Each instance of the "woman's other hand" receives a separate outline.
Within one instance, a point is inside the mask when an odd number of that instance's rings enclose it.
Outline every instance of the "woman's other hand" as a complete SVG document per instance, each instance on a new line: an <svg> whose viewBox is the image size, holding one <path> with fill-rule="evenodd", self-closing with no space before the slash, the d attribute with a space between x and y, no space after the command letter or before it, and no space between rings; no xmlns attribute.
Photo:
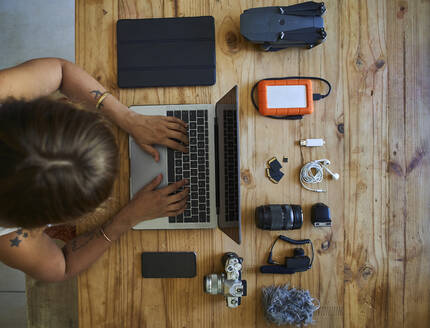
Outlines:
<svg viewBox="0 0 430 328"><path fill-rule="evenodd" d="M188 145L187 126L185 122L176 117L154 116L141 115L130 111L127 121L127 131L133 136L135 140L141 147L145 151L152 155L155 161L159 162L159 153L154 147L155 144L162 145L183 152L189 152L185 146Z"/></svg>
<svg viewBox="0 0 430 328"><path fill-rule="evenodd" d="M186 204L188 197L189 189L187 188L175 194L172 194L189 182L185 179L164 187L160 189L156 189L160 184L162 180L162 175L160 174L138 192L129 203L128 205L123 208L119 214L122 219L127 221L131 227L142 221L161 217L176 216L182 213L186 208Z"/></svg>

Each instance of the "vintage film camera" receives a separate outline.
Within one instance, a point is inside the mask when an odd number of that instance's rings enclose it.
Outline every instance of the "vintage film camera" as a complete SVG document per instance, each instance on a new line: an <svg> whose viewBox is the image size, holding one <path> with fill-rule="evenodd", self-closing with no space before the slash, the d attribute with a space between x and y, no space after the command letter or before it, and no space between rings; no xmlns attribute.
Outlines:
<svg viewBox="0 0 430 328"><path fill-rule="evenodd" d="M227 308L237 308L241 303L241 298L247 294L247 285L245 280L242 280L242 268L243 258L241 258L235 253L229 252L224 254L222 261L225 271L225 273L217 274L210 274L204 277L204 284L205 292L213 295L222 294L226 299Z"/></svg>

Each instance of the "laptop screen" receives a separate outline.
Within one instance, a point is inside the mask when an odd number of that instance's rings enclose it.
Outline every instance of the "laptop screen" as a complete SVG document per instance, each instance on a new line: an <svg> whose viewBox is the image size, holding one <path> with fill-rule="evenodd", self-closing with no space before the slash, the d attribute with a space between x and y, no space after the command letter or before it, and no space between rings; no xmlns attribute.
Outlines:
<svg viewBox="0 0 430 328"><path fill-rule="evenodd" d="M218 223L219 228L231 238L239 244L241 243L241 221L240 198L240 175L239 126L238 97L237 86L235 86L220 100L216 103L216 124L215 129L217 188L217 201Z"/></svg>

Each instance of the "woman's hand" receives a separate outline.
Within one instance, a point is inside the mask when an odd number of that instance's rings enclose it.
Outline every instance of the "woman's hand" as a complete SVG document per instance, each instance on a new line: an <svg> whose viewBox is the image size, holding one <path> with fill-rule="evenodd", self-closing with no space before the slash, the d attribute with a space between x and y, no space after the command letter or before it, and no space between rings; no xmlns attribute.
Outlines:
<svg viewBox="0 0 430 328"><path fill-rule="evenodd" d="M188 187L176 194L171 194L188 183L185 179L160 189L156 189L162 181L162 175L160 174L138 192L129 203L129 204L124 207L119 214L122 220L127 220L131 227L142 221L161 217L172 216L176 216L180 214L185 210L189 192Z"/></svg>
<svg viewBox="0 0 430 328"><path fill-rule="evenodd" d="M133 136L136 142L158 162L159 160L159 152L153 147L155 144L167 146L172 149L184 152L188 152L187 148L183 145L188 145L187 128L186 123L176 117L154 116L141 115L130 111L127 120L126 130Z"/></svg>

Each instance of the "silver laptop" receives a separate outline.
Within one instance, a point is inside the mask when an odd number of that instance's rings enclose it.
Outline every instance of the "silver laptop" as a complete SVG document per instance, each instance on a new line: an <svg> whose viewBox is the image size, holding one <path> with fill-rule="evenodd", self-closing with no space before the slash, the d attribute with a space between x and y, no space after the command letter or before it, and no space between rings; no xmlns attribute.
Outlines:
<svg viewBox="0 0 430 328"><path fill-rule="evenodd" d="M129 140L130 168L130 196L132 197L145 185L159 174L163 173L163 179L161 187L186 178L189 182L190 193L187 208L183 214L173 217L165 217L141 222L133 229L189 229L212 228L218 227L240 245L241 239L240 182L238 91L236 86L214 105L169 105L147 106L133 106L129 108L139 114L150 115L162 115L178 117L188 124L189 152L184 153L159 146L155 146L160 154L160 162L156 162L136 144L131 136Z"/></svg>

